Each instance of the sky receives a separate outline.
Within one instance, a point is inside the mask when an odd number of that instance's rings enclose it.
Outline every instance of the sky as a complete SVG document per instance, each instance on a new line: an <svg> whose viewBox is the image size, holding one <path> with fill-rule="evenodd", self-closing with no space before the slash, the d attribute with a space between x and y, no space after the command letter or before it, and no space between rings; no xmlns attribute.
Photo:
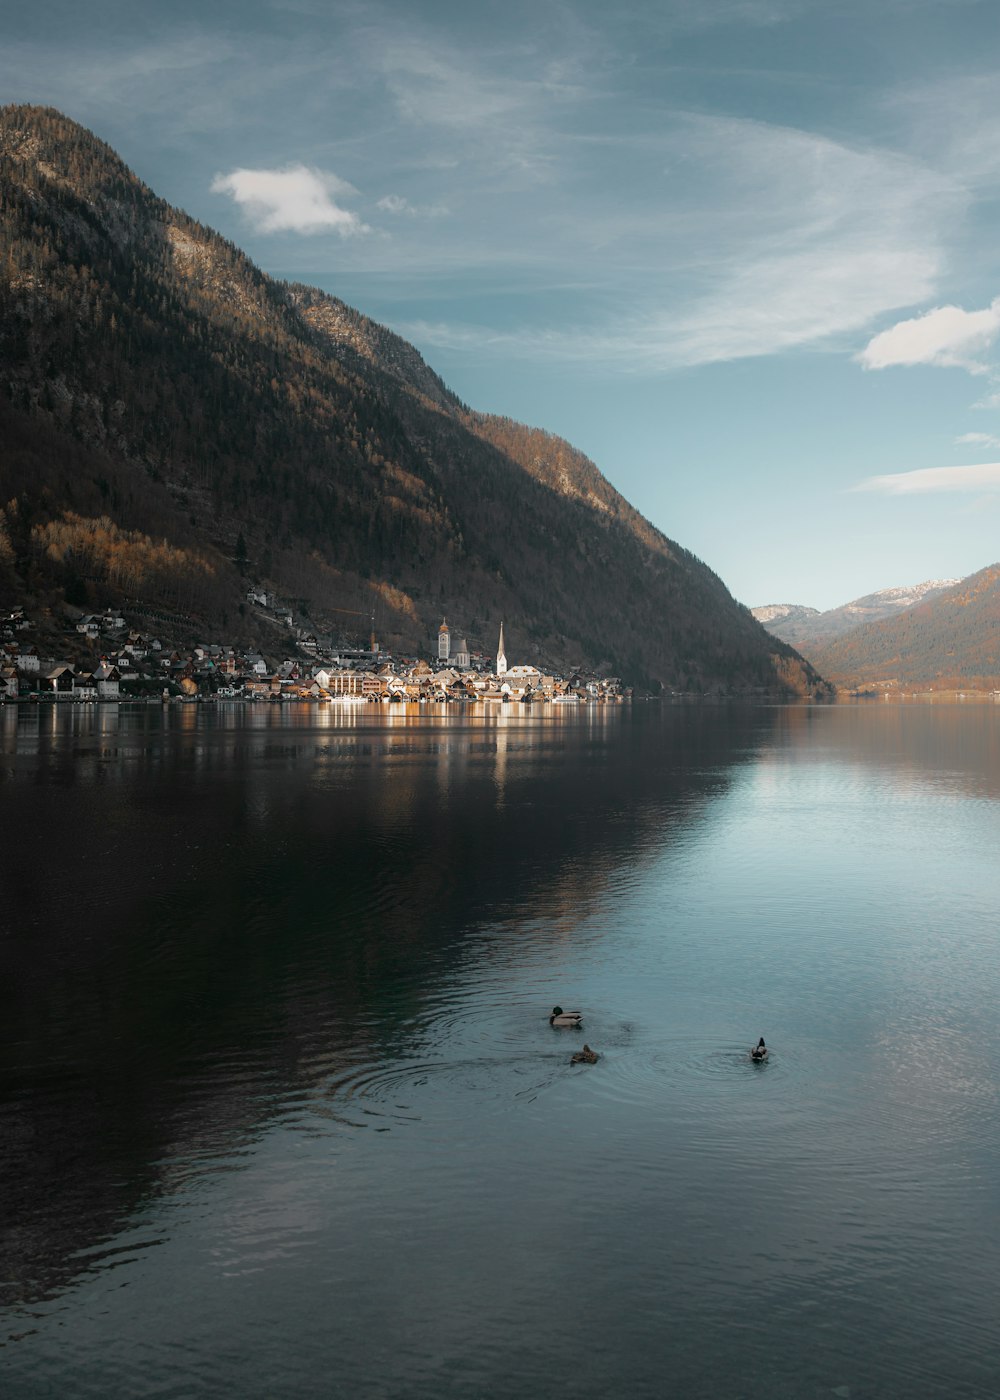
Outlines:
<svg viewBox="0 0 1000 1400"><path fill-rule="evenodd" d="M472 0L170 0L1 0L0 101L52 104L108 141L158 194L241 245L266 272L318 285L407 337L465 403L560 433L594 460L611 482L667 535L708 562L741 601L832 607L879 588L966 575L1000 558L1000 19L994 0L647 0Z"/></svg>

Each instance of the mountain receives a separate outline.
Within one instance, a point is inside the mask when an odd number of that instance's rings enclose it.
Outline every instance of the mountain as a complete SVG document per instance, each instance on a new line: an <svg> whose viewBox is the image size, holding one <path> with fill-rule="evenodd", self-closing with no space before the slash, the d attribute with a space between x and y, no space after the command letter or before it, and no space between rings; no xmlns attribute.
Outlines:
<svg viewBox="0 0 1000 1400"><path fill-rule="evenodd" d="M821 617L820 610L803 605L787 604L773 604L751 609L752 616L776 637L781 632L808 623L809 619Z"/></svg>
<svg viewBox="0 0 1000 1400"><path fill-rule="evenodd" d="M863 625L829 641L808 646L809 658L837 685L853 687L899 685L909 687L944 689L992 689L1000 685L1000 564L991 565L941 592L928 590L923 599L891 618Z"/></svg>
<svg viewBox="0 0 1000 1400"><path fill-rule="evenodd" d="M502 617L512 659L565 669L589 663L654 687L806 693L821 682L789 645L769 637L709 568L642 518L585 457L555 436L465 407L408 343L339 301L312 288L272 280L232 244L157 197L98 138L50 108L0 107L0 431L7 449L0 460L0 601L31 599L40 607L119 605L235 639L260 627L242 603L248 580L273 588L316 624L365 634L371 609L383 642L398 650L429 650L442 614L477 647L491 652Z"/></svg>
<svg viewBox="0 0 1000 1400"><path fill-rule="evenodd" d="M811 655L815 649L861 625L892 617L922 601L928 600L953 587L959 579L926 581L912 586L887 588L859 598L833 609L822 611L801 605L775 604L751 609L752 615L774 635Z"/></svg>

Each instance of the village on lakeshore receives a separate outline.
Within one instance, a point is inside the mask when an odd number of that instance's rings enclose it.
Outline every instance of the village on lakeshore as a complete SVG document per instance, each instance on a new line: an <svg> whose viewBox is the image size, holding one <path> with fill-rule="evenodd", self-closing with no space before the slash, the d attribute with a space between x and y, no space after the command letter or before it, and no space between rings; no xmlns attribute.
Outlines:
<svg viewBox="0 0 1000 1400"><path fill-rule="evenodd" d="M246 603L263 618L284 625L284 654L272 647L256 649L213 642L181 647L131 626L121 611L112 609L71 619L65 624L64 656L41 654L56 649L51 634L41 647L32 641L38 625L24 608L0 615L0 702L83 702L168 701L185 702L496 703L572 705L622 702L632 696L620 679L580 669L567 676L548 674L532 664L508 664L501 621L495 658L474 650L441 619L434 657L395 656L379 647L373 622L367 647L350 646L293 624L293 614L263 588L250 587Z"/></svg>

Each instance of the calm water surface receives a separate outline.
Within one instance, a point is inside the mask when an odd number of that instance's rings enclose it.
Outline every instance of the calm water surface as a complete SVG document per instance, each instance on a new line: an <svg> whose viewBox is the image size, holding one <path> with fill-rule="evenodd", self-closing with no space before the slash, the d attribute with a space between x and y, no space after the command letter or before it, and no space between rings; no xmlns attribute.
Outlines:
<svg viewBox="0 0 1000 1400"><path fill-rule="evenodd" d="M884 707L409 714L364 708L0 708L0 1388L5 1397L533 1397L568 1388L580 1397L974 1397L1000 1394L1000 707ZM555 1002L585 1011L584 1032L553 1032L546 1015ZM603 1057L593 1069L568 1064L585 1038ZM768 1064L752 1065L746 1049L762 1034L772 1048Z"/></svg>

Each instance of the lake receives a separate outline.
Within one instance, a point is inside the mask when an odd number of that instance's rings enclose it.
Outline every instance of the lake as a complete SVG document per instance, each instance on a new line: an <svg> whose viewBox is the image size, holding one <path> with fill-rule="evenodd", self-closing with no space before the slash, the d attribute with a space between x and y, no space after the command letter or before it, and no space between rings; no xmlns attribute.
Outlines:
<svg viewBox="0 0 1000 1400"><path fill-rule="evenodd" d="M533 1397L565 1388L581 1398L990 1397L1000 1389L1000 705L584 708L578 711L277 707L0 706L0 1388L5 1397ZM552 1005L583 1010L583 1031L550 1028ZM585 1041L602 1056L594 1067L569 1064ZM747 1055L760 1035L771 1048L766 1064Z"/></svg>

